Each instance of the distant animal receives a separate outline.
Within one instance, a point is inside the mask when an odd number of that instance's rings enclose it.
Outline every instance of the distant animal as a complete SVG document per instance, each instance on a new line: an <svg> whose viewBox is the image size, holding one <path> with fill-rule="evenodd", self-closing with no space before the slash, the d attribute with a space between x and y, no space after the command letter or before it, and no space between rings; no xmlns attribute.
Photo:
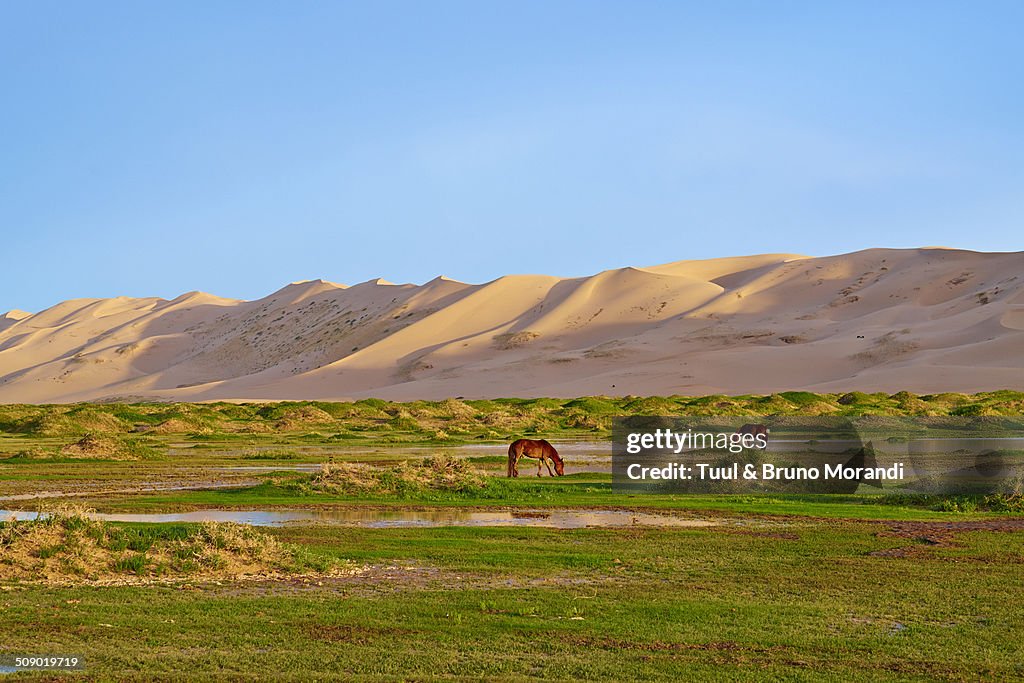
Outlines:
<svg viewBox="0 0 1024 683"><path fill-rule="evenodd" d="M770 433L770 429L765 424L746 423L737 430L736 434L743 435L754 435L752 436L762 435L766 436Z"/></svg>
<svg viewBox="0 0 1024 683"><path fill-rule="evenodd" d="M550 476L555 476L556 471L558 476L564 475L564 462L552 445L545 440L538 440L520 439L513 442L508 448L507 477L518 477L518 462L523 457L538 459L537 470L537 476L542 476L542 465L546 466ZM552 472L552 462L554 466L554 472Z"/></svg>
<svg viewBox="0 0 1024 683"><path fill-rule="evenodd" d="M860 477L850 480L836 480L828 482L822 482L813 492L841 494L850 494L855 493L861 483L878 488L883 488L877 480ZM878 468L873 445L869 443L855 451L851 457L843 463L844 468Z"/></svg>

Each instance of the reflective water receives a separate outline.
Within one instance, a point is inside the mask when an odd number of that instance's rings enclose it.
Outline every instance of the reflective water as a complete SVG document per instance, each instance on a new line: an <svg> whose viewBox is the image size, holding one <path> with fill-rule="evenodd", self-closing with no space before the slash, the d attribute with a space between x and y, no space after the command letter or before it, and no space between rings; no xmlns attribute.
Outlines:
<svg viewBox="0 0 1024 683"><path fill-rule="evenodd" d="M175 513L89 513L92 518L106 521L164 523L187 522L232 522L257 526L280 526L296 524L314 524L374 528L440 527L447 526L486 527L543 527L565 529L596 527L705 527L717 525L714 521L663 514L617 510L580 510L576 509L487 511L447 509L422 511L366 509L327 508L304 510L205 510ZM39 516L36 512L0 510L0 522L12 519L31 520Z"/></svg>

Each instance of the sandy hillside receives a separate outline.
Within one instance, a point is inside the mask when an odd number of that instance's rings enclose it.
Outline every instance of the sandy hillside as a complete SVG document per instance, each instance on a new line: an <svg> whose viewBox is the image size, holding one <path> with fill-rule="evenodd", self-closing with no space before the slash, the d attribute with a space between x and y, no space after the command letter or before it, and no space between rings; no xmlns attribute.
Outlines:
<svg viewBox="0 0 1024 683"><path fill-rule="evenodd" d="M396 399L461 397L743 393L802 389L824 391L871 390L933 392L1024 388L1024 253L980 253L945 249L873 250L823 258L778 254L674 263L646 268L625 268L572 279L538 275L511 275L477 286L440 277L420 286L375 280L349 287L319 280L293 284L257 301L239 301L193 292L169 301L155 297L69 300L34 315L15 310L0 317L0 402L56 402L103 399L270 399L382 397Z"/></svg>

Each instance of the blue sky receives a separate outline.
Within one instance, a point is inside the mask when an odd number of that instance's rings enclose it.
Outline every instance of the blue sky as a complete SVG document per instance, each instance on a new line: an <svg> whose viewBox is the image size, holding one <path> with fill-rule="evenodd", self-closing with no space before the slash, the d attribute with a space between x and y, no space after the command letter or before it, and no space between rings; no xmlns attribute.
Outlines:
<svg viewBox="0 0 1024 683"><path fill-rule="evenodd" d="M1017 2L498 2L42 2L0 3L0 308L41 309L63 299L88 296L173 296L193 288L245 299L261 296L290 281L320 277L349 284L380 276L393 281L423 282L441 274L476 283L515 271L578 276L613 267L772 251L825 255L869 247L942 245L983 250L1019 250L1024 232L1024 41L1024 4Z"/></svg>

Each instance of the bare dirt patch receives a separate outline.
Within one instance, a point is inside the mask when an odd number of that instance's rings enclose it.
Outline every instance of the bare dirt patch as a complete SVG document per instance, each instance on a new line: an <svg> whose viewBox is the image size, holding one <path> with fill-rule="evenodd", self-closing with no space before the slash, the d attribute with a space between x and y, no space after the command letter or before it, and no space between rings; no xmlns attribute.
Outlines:
<svg viewBox="0 0 1024 683"><path fill-rule="evenodd" d="M327 642L363 645L374 643L382 639L406 636L417 633L415 630L398 627L379 627L355 625L314 624L306 628L307 632L310 638L314 640Z"/></svg>
<svg viewBox="0 0 1024 683"><path fill-rule="evenodd" d="M888 530L884 535L917 538L922 536L951 538L957 533L977 531L1014 532L1024 531L1024 517L1009 517L1005 518L971 521L909 521L887 522Z"/></svg>
<svg viewBox="0 0 1024 683"><path fill-rule="evenodd" d="M867 554L876 557L907 558L919 557L928 553L931 548L940 547L957 547L957 534L976 531L999 532L1024 532L1024 518L1006 518L989 520L944 522L918 521L890 522L886 524L888 528L875 534L876 538L903 538L913 540L915 544L873 551Z"/></svg>

